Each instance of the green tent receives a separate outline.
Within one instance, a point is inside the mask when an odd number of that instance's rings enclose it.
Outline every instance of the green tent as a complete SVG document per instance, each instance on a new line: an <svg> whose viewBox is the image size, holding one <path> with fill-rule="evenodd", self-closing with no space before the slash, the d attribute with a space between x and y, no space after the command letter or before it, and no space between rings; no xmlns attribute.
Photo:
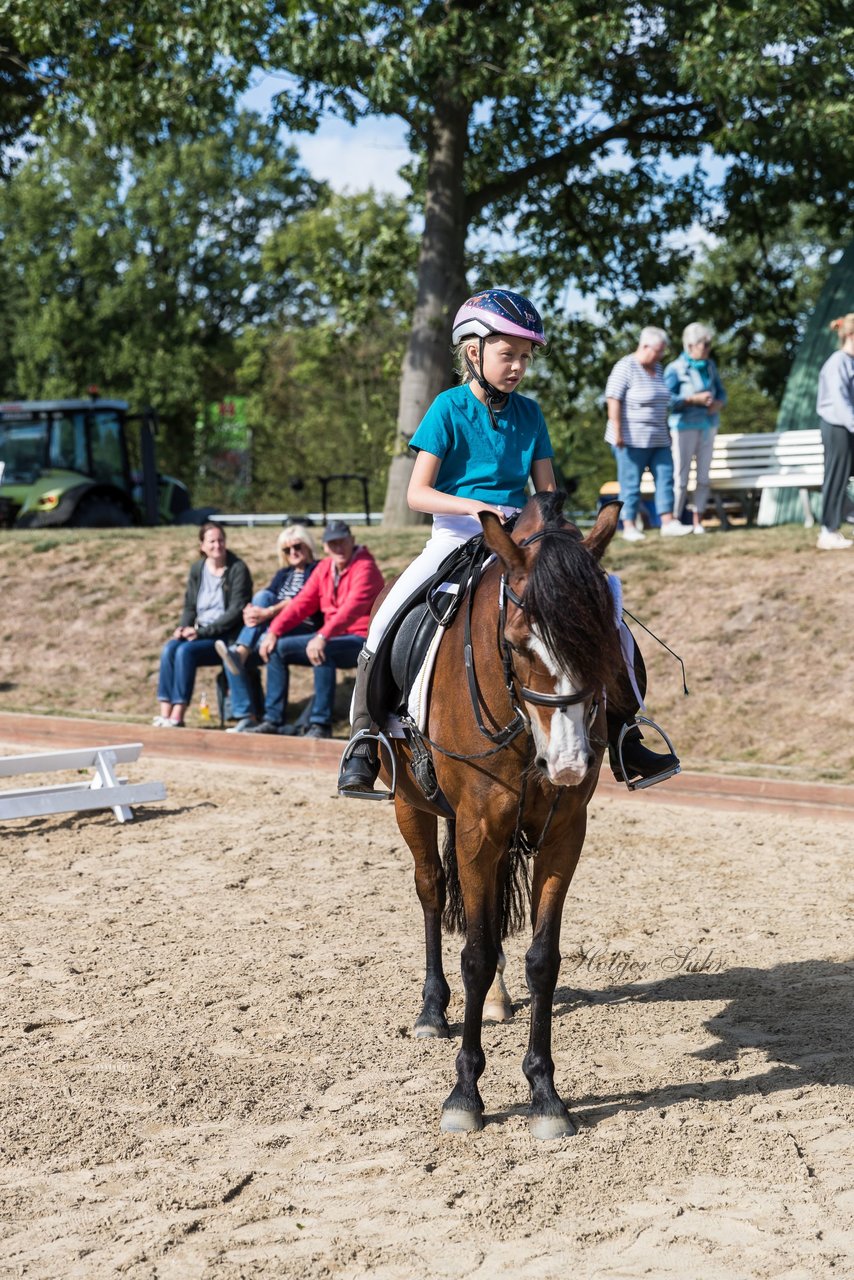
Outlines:
<svg viewBox="0 0 854 1280"><path fill-rule="evenodd" d="M832 268L823 288L816 307L807 324L803 338L798 348L786 385L777 421L777 431L818 428L819 422L815 407L819 371L824 362L839 347L838 338L828 327L833 319L854 310L854 242L852 242Z"/></svg>
<svg viewBox="0 0 854 1280"><path fill-rule="evenodd" d="M786 385L777 421L777 431L817 429L820 424L815 407L819 371L824 362L838 347L838 338L829 328L830 321L854 310L854 241L831 269L797 351ZM757 520L761 525L772 525L800 521L804 518L796 490L776 489L764 491ZM812 494L812 504L816 518L820 513L820 494Z"/></svg>

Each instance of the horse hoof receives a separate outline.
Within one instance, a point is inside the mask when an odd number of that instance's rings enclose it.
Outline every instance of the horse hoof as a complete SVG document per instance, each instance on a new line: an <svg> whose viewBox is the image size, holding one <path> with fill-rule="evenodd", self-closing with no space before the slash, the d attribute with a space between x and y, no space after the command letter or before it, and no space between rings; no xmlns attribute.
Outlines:
<svg viewBox="0 0 854 1280"><path fill-rule="evenodd" d="M447 1133L460 1133L477 1132L483 1129L483 1120L480 1111L475 1111L452 1109L443 1109L440 1122L440 1131Z"/></svg>
<svg viewBox="0 0 854 1280"><path fill-rule="evenodd" d="M447 1024L443 1026L429 1023L416 1024L414 1028L414 1038L419 1039L442 1038L449 1038L450 1032Z"/></svg>
<svg viewBox="0 0 854 1280"><path fill-rule="evenodd" d="M542 1116L530 1116L528 1120L529 1131L534 1138L540 1141L547 1141L574 1136L577 1132L577 1127L572 1121L568 1115Z"/></svg>
<svg viewBox="0 0 854 1280"><path fill-rule="evenodd" d="M483 1013L484 1018L494 1022L502 1023L512 1021L514 1014L512 1003L508 1000L507 1002L498 1000L484 1004Z"/></svg>

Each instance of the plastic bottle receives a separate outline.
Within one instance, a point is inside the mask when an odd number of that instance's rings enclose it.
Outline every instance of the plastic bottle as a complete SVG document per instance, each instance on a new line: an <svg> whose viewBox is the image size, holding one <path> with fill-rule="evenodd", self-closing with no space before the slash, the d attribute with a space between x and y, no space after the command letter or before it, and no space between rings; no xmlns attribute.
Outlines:
<svg viewBox="0 0 854 1280"><path fill-rule="evenodd" d="M202 728L210 728L212 725L212 720L210 708L208 700L207 692L203 690L200 694L198 709L198 715L199 723Z"/></svg>

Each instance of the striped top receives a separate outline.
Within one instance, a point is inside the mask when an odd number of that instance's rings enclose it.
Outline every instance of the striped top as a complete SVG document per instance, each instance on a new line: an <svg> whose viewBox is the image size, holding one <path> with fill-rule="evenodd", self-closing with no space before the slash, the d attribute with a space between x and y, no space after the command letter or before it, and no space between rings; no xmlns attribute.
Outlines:
<svg viewBox="0 0 854 1280"><path fill-rule="evenodd" d="M318 562L314 562L305 567L287 566L280 569L276 572L267 589L274 595L277 602L291 599L296 596L305 584Z"/></svg>
<svg viewBox="0 0 854 1280"><path fill-rule="evenodd" d="M670 401L670 393L664 381L662 365L656 362L651 373L646 371L633 354L619 360L612 369L606 385L605 397L620 400L623 438L626 445L639 448L656 448L671 444L667 421ZM614 431L609 421L604 440L615 445Z"/></svg>

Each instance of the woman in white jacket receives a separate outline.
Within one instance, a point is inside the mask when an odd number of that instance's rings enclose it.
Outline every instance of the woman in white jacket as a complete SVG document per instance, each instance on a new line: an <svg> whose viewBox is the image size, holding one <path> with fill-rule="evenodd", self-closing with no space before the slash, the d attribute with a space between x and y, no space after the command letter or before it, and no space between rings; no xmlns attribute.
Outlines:
<svg viewBox="0 0 854 1280"><path fill-rule="evenodd" d="M854 543L840 532L849 480L854 472L854 312L831 321L830 328L838 333L841 348L828 358L820 370L816 408L821 421L821 432L824 449L824 481L822 491L822 525L817 544L819 549L849 549Z"/></svg>

